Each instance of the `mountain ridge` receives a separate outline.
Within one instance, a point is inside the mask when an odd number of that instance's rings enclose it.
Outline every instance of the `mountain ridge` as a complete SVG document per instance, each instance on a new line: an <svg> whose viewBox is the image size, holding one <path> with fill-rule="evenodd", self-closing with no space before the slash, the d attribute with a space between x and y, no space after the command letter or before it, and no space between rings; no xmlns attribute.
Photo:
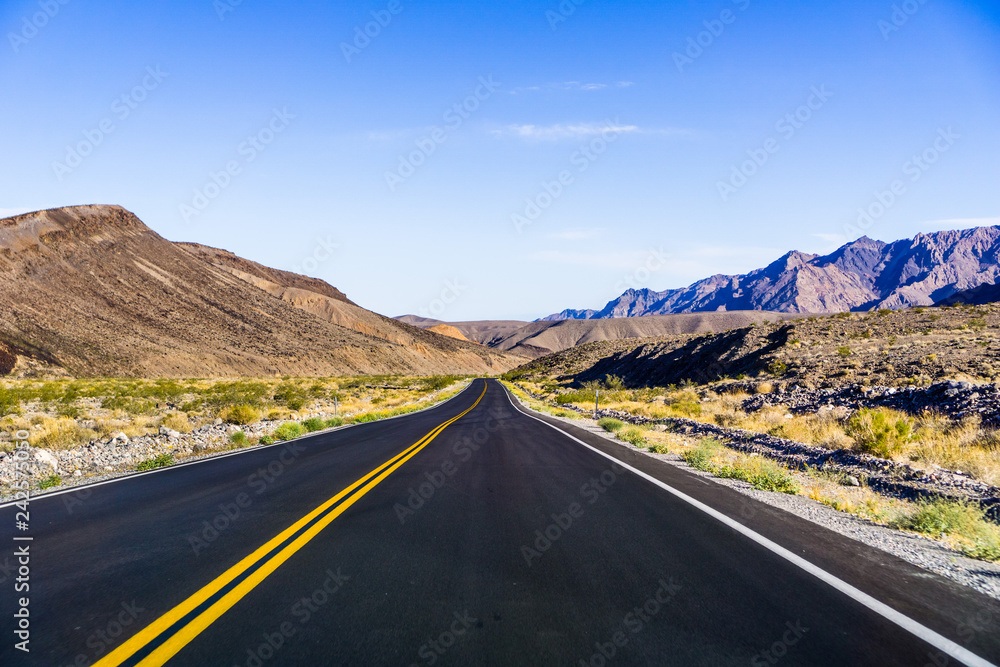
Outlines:
<svg viewBox="0 0 1000 667"><path fill-rule="evenodd" d="M917 234L914 238L886 242L863 236L826 255L818 255L791 250L766 266L743 274L717 274L683 287L661 291L629 289L599 310L569 309L541 318L536 321L556 321L566 319L599 319L713 311L754 310L795 313L822 313L933 305L957 293L995 283L1000 275L1000 225Z"/></svg>

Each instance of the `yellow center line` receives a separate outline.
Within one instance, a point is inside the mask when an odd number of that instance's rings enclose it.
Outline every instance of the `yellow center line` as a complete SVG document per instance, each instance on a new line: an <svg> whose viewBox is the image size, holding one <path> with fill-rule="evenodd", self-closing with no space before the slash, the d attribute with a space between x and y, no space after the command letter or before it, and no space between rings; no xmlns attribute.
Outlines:
<svg viewBox="0 0 1000 667"><path fill-rule="evenodd" d="M95 667L117 667L184 617L211 598L262 559L275 548L346 497L343 503L304 532L231 590L159 646L138 664L142 666L162 665L235 604L348 508L436 438L445 428L470 412L479 404L486 392L485 386L483 392L470 408L439 425L413 445L376 468L315 509L152 623L95 664Z"/></svg>

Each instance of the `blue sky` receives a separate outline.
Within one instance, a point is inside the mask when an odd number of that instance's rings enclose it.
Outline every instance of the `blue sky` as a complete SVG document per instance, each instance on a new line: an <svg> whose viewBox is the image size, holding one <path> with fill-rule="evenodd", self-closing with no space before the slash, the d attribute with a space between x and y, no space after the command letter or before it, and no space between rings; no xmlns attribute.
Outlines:
<svg viewBox="0 0 1000 667"><path fill-rule="evenodd" d="M908 2L562 2L307 2L280 4L249 0L114 3L97 0L8 0L0 5L0 114L0 214L85 203L121 203L167 239L216 245L263 263L324 278L366 307L391 316L411 312L448 320L539 317L564 308L599 307L629 286L666 290L715 273L743 272L766 264L790 249L824 253L861 233L889 241L927 231L1000 223L1000 14L997 3Z"/></svg>

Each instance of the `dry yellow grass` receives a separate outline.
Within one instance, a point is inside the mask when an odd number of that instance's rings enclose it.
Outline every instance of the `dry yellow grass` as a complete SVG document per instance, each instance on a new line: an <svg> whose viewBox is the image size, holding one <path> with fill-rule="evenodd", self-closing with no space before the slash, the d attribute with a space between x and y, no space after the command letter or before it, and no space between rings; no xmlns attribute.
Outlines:
<svg viewBox="0 0 1000 667"><path fill-rule="evenodd" d="M768 407L753 413L746 413L739 408L749 395L743 393L723 394L708 394L701 399L691 390L656 389L661 398L654 400L633 400L625 395L621 401L602 398L602 407L654 419L685 417L730 428L739 428L758 433L767 434L830 449L863 449L857 438L849 435L846 410L830 410L808 415L792 414L782 406ZM937 415L910 416L894 410L882 410L889 419L908 421L912 427L912 434L892 456L893 460L929 467L934 466L965 472L987 484L1000 485L1000 431L984 427L977 418L956 421ZM544 386L528 386L538 393L545 393ZM592 409L592 405L576 404L584 409Z"/></svg>

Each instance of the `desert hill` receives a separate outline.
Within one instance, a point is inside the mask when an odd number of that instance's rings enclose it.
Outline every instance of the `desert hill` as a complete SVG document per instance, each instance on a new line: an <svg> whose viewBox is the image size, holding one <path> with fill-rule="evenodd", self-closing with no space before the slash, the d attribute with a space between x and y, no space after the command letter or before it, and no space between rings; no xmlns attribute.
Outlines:
<svg viewBox="0 0 1000 667"><path fill-rule="evenodd" d="M222 250L164 240L127 210L117 206L79 206L36 212L0 220L0 371L23 370L40 363L80 376L226 376L391 373L421 374L498 372L519 362L505 353L432 333L360 308L335 288L323 281L265 267Z"/></svg>
<svg viewBox="0 0 1000 667"><path fill-rule="evenodd" d="M594 342L725 331L758 324L802 317L801 314L775 313L756 311L712 312L597 320L567 320L541 321L529 323L509 321L461 322L449 323L467 336L491 347L525 357L536 358L588 343ZM411 316L405 316L418 326L428 327L439 321ZM522 325L514 329L513 324Z"/></svg>

